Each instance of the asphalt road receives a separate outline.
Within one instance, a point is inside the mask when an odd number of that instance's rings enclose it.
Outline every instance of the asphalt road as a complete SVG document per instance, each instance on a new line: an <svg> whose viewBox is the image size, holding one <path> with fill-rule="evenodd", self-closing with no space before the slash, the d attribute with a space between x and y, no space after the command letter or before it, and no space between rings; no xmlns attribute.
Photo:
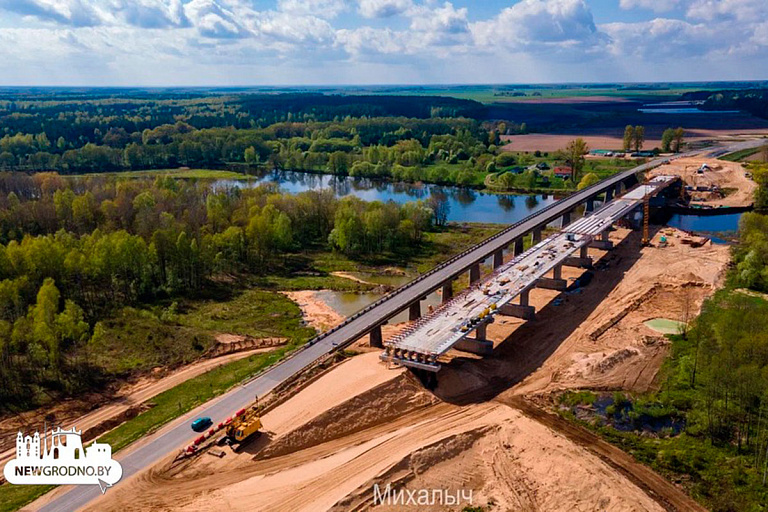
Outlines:
<svg viewBox="0 0 768 512"><path fill-rule="evenodd" d="M454 277L536 228L554 221L595 195L630 178L637 172L652 168L661 164L661 158L613 176L547 207L516 223L471 249L453 258L388 295L357 313L335 328L315 338L302 349L249 382L230 391L176 420L159 432L149 436L135 448L130 448L115 457L123 466L123 479L127 479L188 444L197 436L189 427L190 418L209 415L216 424L253 402L256 396L263 396L280 384L325 355L356 340L395 315L412 303L441 286L448 279ZM75 486L40 509L45 512L70 512L85 506L100 495L99 486ZM766 141L750 141L729 146L729 151L758 146ZM703 153L698 151L681 156Z"/></svg>

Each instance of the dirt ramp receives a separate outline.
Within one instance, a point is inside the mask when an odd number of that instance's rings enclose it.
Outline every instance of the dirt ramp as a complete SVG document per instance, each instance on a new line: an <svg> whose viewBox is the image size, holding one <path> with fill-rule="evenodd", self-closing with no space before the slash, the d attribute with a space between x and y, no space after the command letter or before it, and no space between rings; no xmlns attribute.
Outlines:
<svg viewBox="0 0 768 512"><path fill-rule="evenodd" d="M439 402L434 396L424 390L420 383L410 374L405 373L394 379L384 383L329 410L277 440L260 452L254 460L260 460L282 456L320 444L335 440L390 421L407 413L433 405Z"/></svg>

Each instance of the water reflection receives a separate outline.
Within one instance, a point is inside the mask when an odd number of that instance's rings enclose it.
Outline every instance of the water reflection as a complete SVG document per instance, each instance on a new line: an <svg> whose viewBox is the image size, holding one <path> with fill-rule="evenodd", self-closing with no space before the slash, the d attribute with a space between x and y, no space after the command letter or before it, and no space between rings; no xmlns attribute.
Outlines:
<svg viewBox="0 0 768 512"><path fill-rule="evenodd" d="M490 194L467 188L423 184L395 183L370 179L275 170L258 175L248 180L216 180L215 187L253 187L269 183L277 183L284 192L293 193L326 188L331 189L337 197L354 196L367 201L393 201L400 204L417 200L427 200L432 196L445 199L449 204L448 220L454 222L474 222L511 224L556 201L551 195L538 195Z"/></svg>

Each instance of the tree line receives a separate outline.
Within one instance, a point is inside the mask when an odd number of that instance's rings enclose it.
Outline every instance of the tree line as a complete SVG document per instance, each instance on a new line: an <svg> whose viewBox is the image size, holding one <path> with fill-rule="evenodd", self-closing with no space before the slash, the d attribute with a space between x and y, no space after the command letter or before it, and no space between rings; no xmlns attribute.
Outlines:
<svg viewBox="0 0 768 512"><path fill-rule="evenodd" d="M385 253L407 253L422 243L424 232L445 219L439 207L420 202L399 206L393 203L365 202L355 198L336 199L330 190L305 192L297 195L282 194L273 184L252 188L214 188L212 184L161 177L154 180L125 180L101 177L74 179L47 173L34 174L0 173L0 376L7 384L0 392L0 403L14 403L25 398L35 386L72 391L88 382L79 378L88 369L87 348L98 341L98 323L122 306L143 304L165 297L181 297L198 292L214 275L261 274L280 271L286 254L327 247L355 257Z"/></svg>

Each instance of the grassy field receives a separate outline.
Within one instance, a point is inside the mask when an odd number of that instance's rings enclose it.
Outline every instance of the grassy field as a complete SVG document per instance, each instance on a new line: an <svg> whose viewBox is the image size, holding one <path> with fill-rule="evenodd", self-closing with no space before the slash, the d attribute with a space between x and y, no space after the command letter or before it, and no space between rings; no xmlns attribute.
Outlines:
<svg viewBox="0 0 768 512"><path fill-rule="evenodd" d="M733 162L737 162L742 161L747 158L760 152L764 150L762 148L756 148L746 149L727 154L719 157L720 159Z"/></svg>

